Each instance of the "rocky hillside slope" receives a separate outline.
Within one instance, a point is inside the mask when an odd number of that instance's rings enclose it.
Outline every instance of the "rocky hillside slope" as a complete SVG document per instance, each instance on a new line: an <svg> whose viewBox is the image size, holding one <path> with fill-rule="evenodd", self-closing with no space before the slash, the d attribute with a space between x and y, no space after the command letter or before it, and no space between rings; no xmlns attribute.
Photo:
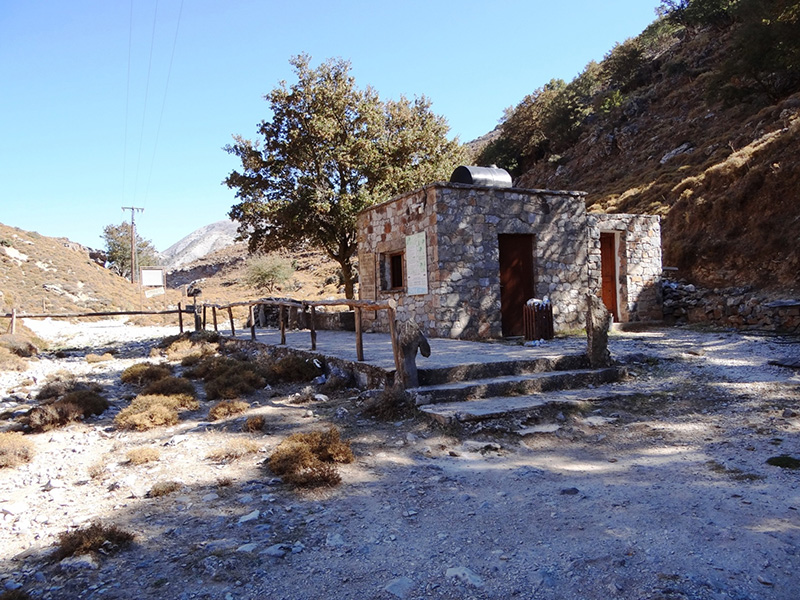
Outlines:
<svg viewBox="0 0 800 600"><path fill-rule="evenodd" d="M14 309L21 313L49 313L141 310L150 307L163 309L164 296L148 299L141 296L138 287L95 262L91 257L88 249L65 238L52 238L0 224L0 313L6 313Z"/></svg>
<svg viewBox="0 0 800 600"><path fill-rule="evenodd" d="M742 90L737 79L720 80L728 58L735 49L736 27L667 28L652 26L638 38L615 48L598 67L601 75L615 74L619 85L621 69L626 68L627 82L614 88L606 82L593 91L569 144L539 144L539 153L528 158L514 183L520 187L586 190L589 210L616 213L648 213L662 215L664 265L678 267L679 276L709 287L748 286L790 295L799 289L800 253L800 156L800 94L741 93L734 98L719 91ZM511 144L508 125L500 125L499 138ZM624 58L634 57L629 67L618 64ZM497 156L484 152L484 163Z"/></svg>
<svg viewBox="0 0 800 600"><path fill-rule="evenodd" d="M229 219L212 223L194 231L177 242L160 254L163 264L169 267L175 268L192 262L210 254L234 244L237 233L237 225Z"/></svg>

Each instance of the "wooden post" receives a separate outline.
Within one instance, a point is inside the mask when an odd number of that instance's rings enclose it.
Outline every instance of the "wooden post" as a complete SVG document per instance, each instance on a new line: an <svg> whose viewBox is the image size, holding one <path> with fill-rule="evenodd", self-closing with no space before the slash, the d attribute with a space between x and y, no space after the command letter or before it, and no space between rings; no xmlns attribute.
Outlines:
<svg viewBox="0 0 800 600"><path fill-rule="evenodd" d="M250 304L249 307L250 329L251 335L251 340L256 340L255 326L255 322L254 305Z"/></svg>
<svg viewBox="0 0 800 600"><path fill-rule="evenodd" d="M286 345L286 331L284 315L285 315L285 307L283 304L279 304L279 322L280 332L281 338L280 345Z"/></svg>
<svg viewBox="0 0 800 600"><path fill-rule="evenodd" d="M400 376L401 370L401 360L399 350L399 344L397 338L395 319L396 319L396 314L394 309L390 307L387 309L388 313L390 334L396 370L395 375L396 378Z"/></svg>
<svg viewBox="0 0 800 600"><path fill-rule="evenodd" d="M354 309L355 326L356 334L356 344L357 360L361 362L364 361L363 342L362 334L361 313L361 308L356 306Z"/></svg>
<svg viewBox="0 0 800 600"><path fill-rule="evenodd" d="M13 336L16 332L16 309L12 307L11 317L10 328L10 332Z"/></svg>
<svg viewBox="0 0 800 600"><path fill-rule="evenodd" d="M314 304L310 308L310 324L309 324L311 339L311 349L312 351L316 350L316 346L317 336L315 326L315 316L316 312Z"/></svg>
<svg viewBox="0 0 800 600"><path fill-rule="evenodd" d="M203 304L202 321L202 329L204 330L206 329L207 319L207 305Z"/></svg>
<svg viewBox="0 0 800 600"><path fill-rule="evenodd" d="M212 306L212 316L214 331L218 333L218 326L217 317L216 306Z"/></svg>
<svg viewBox="0 0 800 600"><path fill-rule="evenodd" d="M178 306L179 328L181 335L184 331L183 320L183 312L181 303L179 301Z"/></svg>
<svg viewBox="0 0 800 600"><path fill-rule="evenodd" d="M228 311L231 328L231 337L235 338L236 334L234 324L234 320L231 307L228 307Z"/></svg>

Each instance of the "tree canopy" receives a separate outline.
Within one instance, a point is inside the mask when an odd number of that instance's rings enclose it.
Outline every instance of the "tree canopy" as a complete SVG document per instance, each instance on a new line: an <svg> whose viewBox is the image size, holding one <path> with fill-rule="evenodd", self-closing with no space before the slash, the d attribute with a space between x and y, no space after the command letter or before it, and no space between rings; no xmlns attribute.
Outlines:
<svg viewBox="0 0 800 600"><path fill-rule="evenodd" d="M355 275L351 261L356 249L356 215L362 210L395 194L448 177L466 154L458 141L447 139L449 127L445 119L431 112L431 102L425 97L383 101L371 87L359 88L350 72L350 62L340 59L329 59L314 70L307 54L290 59L298 81L289 86L285 81L266 95L272 117L258 125L259 140L253 141L235 134L233 144L225 147L226 151L240 158L243 169L230 173L223 183L236 190L237 203L232 207L229 216L240 223L240 235L249 242L250 252L267 251L308 243L323 250L340 264L347 298L352 298Z"/></svg>
<svg viewBox="0 0 800 600"><path fill-rule="evenodd" d="M102 237L105 243L107 258L110 267L123 277L130 278L131 272L131 227L129 223L124 222L119 225L110 224L104 227ZM144 239L136 233L136 252L138 265L145 266L159 265L158 253L150 240Z"/></svg>

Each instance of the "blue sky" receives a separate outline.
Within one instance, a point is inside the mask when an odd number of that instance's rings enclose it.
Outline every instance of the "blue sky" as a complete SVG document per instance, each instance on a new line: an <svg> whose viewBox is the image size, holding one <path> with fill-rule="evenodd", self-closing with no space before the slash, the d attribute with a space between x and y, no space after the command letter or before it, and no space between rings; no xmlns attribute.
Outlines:
<svg viewBox="0 0 800 600"><path fill-rule="evenodd" d="M102 247L102 227L129 219L122 206L145 207L136 217L138 231L161 251L198 227L225 218L235 196L221 181L239 164L222 150L234 133L254 138L257 122L270 117L263 96L283 80L293 81L289 57L307 51L314 66L332 56L348 59L359 86L372 85L384 99L428 95L436 112L448 118L452 136L467 142L493 129L504 110L555 76L570 81L591 60L600 60L615 44L641 32L654 18L658 0L591 0L403 1L391 2L340 0L294 2L261 0L44 0L0 1L0 222L49 236L62 236L94 248Z"/></svg>

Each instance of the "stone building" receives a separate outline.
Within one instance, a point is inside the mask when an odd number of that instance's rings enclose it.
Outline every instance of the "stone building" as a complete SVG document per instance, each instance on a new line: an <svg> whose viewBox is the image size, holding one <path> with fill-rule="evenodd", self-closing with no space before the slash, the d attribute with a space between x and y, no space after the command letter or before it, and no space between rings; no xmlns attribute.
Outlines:
<svg viewBox="0 0 800 600"><path fill-rule="evenodd" d="M379 301L396 300L399 320L414 320L430 336L480 340L522 335L522 308L528 298L548 298L552 304L556 332L584 327L587 292L601 296L617 322L661 320L661 267L660 222L658 216L588 214L582 192L521 189L452 183L433 183L363 211L358 218L360 298ZM385 311L364 313L364 328L386 332Z"/></svg>

